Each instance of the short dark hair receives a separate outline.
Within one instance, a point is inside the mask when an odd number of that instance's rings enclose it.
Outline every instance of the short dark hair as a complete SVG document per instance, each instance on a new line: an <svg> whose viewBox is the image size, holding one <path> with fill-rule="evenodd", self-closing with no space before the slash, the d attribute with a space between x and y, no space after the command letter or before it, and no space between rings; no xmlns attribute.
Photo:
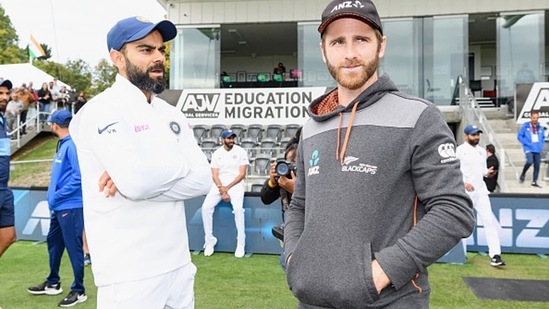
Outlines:
<svg viewBox="0 0 549 309"><path fill-rule="evenodd" d="M495 151L495 146L493 144L490 144L486 145L487 152L488 151L493 154L495 154L496 150Z"/></svg>

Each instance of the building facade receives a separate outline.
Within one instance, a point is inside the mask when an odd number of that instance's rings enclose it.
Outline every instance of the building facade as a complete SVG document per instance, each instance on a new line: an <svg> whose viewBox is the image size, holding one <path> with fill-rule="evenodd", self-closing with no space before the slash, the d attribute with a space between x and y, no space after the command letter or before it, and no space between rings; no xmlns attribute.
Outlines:
<svg viewBox="0 0 549 309"><path fill-rule="evenodd" d="M478 97L490 98L497 104L506 103L514 94L515 84L548 81L549 67L546 62L547 56L549 0L468 0L460 1L438 0L376 0L376 4L383 23L384 33L388 39L386 52L381 64L381 73L387 73L402 91L428 99L439 105L452 105L457 77L461 75ZM202 89L280 87L330 87L335 85L322 60L319 48L320 39L317 28L320 23L320 15L329 0L157 0L167 9L167 17L177 25L179 34L171 46L170 89ZM274 69L281 62L286 69L283 79L276 75Z"/></svg>

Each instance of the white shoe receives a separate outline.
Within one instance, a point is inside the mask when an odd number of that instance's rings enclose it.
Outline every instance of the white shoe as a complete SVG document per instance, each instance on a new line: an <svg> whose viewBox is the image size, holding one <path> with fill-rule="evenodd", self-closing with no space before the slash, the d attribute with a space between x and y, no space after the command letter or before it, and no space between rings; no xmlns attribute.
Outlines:
<svg viewBox="0 0 549 309"><path fill-rule="evenodd" d="M243 258L245 255L245 245L243 244L238 244L236 248L235 253L234 252L235 257L239 258Z"/></svg>
<svg viewBox="0 0 549 309"><path fill-rule="evenodd" d="M207 256L211 256L214 252L214 248L217 242L217 239L214 237L212 241L205 243L204 248L204 256L209 257Z"/></svg>

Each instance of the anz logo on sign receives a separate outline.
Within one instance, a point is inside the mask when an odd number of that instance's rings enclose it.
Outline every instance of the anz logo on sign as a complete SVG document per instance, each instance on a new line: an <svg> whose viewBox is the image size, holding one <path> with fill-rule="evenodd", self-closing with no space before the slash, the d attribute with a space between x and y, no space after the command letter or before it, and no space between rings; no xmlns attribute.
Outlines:
<svg viewBox="0 0 549 309"><path fill-rule="evenodd" d="M45 237L48 233L50 224L50 215L51 213L47 201L40 201L35 207L30 216L26 221L26 223L22 231L22 234L27 236L32 235L41 236Z"/></svg>
<svg viewBox="0 0 549 309"><path fill-rule="evenodd" d="M493 207L504 199L499 198L492 201L493 211L499 215L499 224L502 228L498 230L502 252L549 254L549 209L510 207ZM474 232L467 240L468 251L485 251L486 242L484 228L482 221L477 216L477 226ZM546 199L539 199L540 205L548 205ZM512 205L521 205L520 200L519 202ZM498 221L494 215L493 220Z"/></svg>

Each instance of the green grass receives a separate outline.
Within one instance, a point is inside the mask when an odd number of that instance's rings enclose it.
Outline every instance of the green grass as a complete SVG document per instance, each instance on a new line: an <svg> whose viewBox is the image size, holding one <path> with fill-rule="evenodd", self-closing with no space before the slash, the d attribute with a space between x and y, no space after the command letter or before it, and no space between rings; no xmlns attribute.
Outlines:
<svg viewBox="0 0 549 309"><path fill-rule="evenodd" d="M247 308L296 308L297 302L293 297L287 287L284 273L280 269L278 256L253 254L250 258L237 259L230 253L217 253L206 259L202 254L191 256L198 269L195 284L196 309ZM524 309L549 308L549 303L533 302L518 302L477 299L473 292L466 285L461 277L482 277L524 279L549 279L549 259L544 259L535 255L503 254L508 266L500 268L490 267L488 257L473 253L468 253L468 262L464 265L436 264L429 267L432 290L431 299L431 308L469 308L498 309L503 308ZM42 282L48 274L47 249L45 243L37 244L27 241L20 241L10 247L0 260L0 306L4 309L56 308L57 303L65 296L72 281L72 273L67 255L63 259L61 273L62 280L65 291L61 296L35 296L26 292L27 287ZM79 304L76 308L84 309L96 307L96 292L90 267L85 269L85 284L89 298L85 303Z"/></svg>
<svg viewBox="0 0 549 309"><path fill-rule="evenodd" d="M50 133L42 133L14 154L11 159L12 165L12 169L10 172L10 177L9 186L14 187L48 187L52 163L51 161L45 162L26 163L20 164L13 164L13 162L21 161L40 160L52 160L57 144L58 139Z"/></svg>

